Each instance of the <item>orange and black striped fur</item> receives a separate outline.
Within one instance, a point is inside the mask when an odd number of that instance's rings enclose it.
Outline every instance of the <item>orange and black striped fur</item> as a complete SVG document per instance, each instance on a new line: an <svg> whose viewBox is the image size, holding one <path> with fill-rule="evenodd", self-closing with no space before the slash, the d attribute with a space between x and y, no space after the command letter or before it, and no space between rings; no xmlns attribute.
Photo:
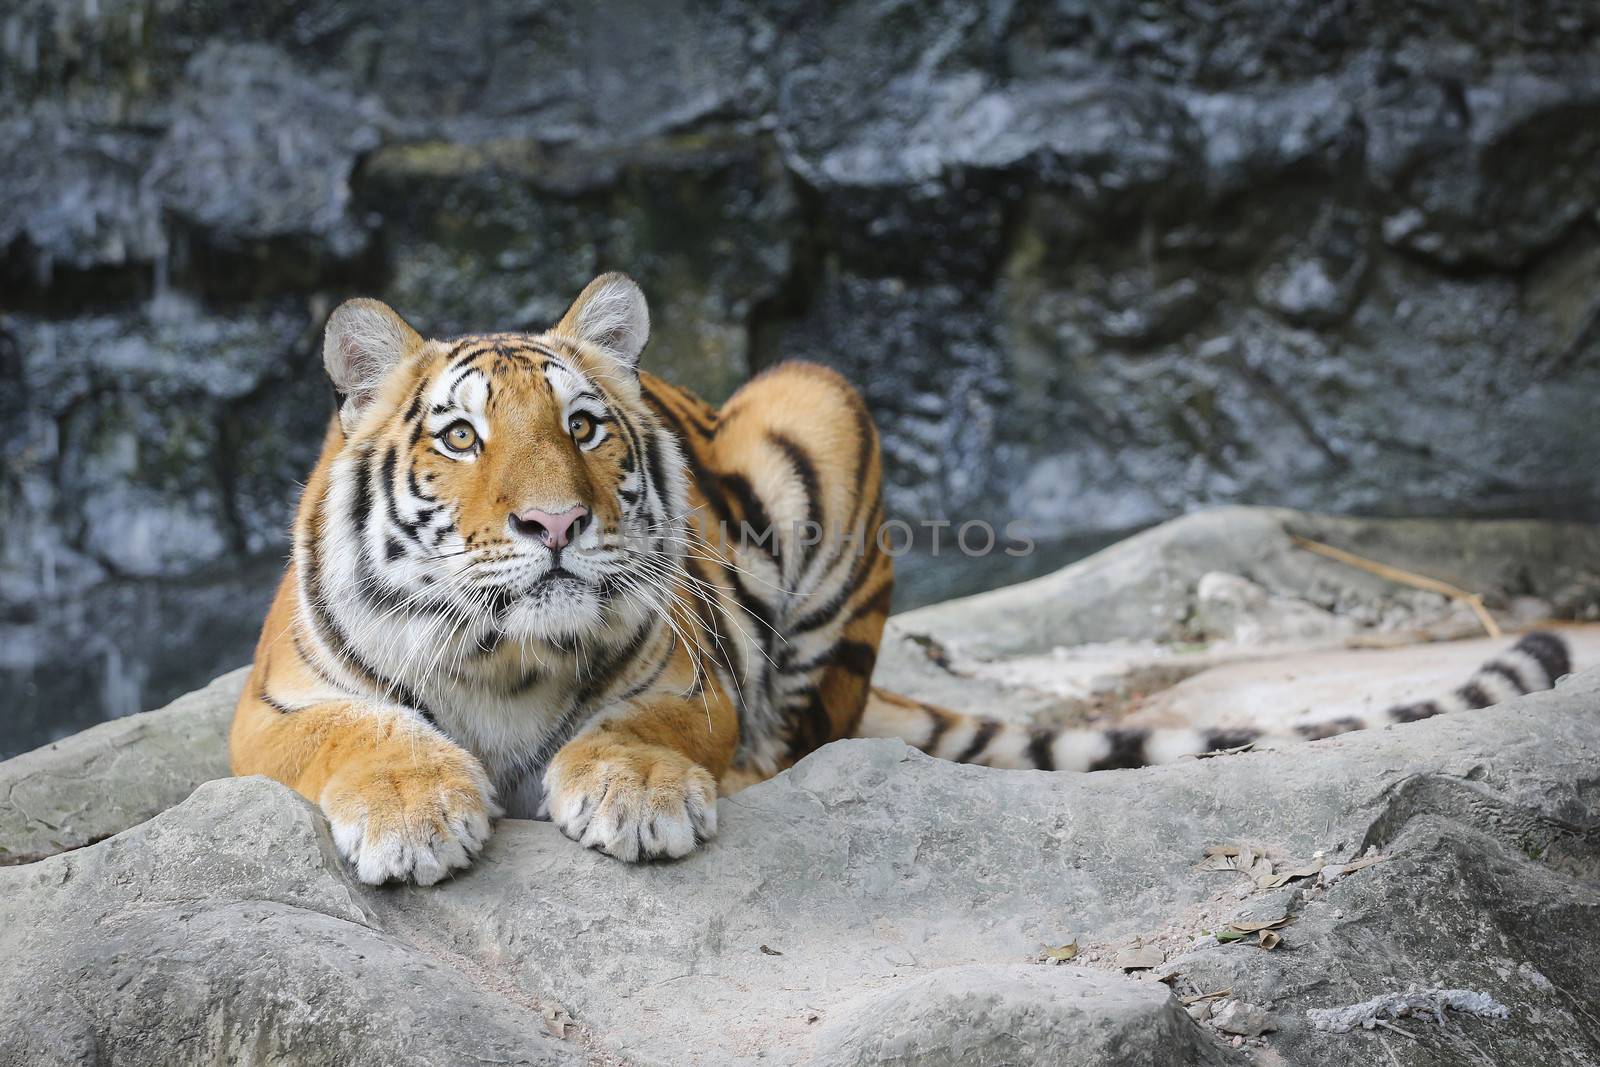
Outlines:
<svg viewBox="0 0 1600 1067"><path fill-rule="evenodd" d="M892 589L892 561L879 547L881 469L875 428L858 394L833 371L803 362L780 365L747 383L719 410L636 368L650 328L643 294L621 274L594 280L551 331L425 340L388 307L369 299L346 302L329 318L323 356L340 401L296 515L291 561L263 630L230 737L234 771L276 777L323 807L338 847L364 881L434 882L471 861L497 813L551 818L568 837L624 860L682 856L716 831L716 795L767 777L835 737L898 735L936 755L995 765L1074 769L1133 765L1242 739L1020 730L868 691ZM1521 689L1549 683L1558 665L1532 648L1505 676Z"/></svg>

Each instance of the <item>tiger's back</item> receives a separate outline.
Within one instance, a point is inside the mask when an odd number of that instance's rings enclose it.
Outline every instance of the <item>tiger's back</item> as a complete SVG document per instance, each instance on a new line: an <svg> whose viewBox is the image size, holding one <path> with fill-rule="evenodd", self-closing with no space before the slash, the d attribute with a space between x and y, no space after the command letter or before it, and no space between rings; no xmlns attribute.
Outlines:
<svg viewBox="0 0 1600 1067"><path fill-rule="evenodd" d="M893 589L892 559L880 543L882 474L877 435L870 415L857 392L836 372L815 364L791 361L754 378L719 409L651 375L642 375L645 400L685 447L691 516L685 560L708 660L726 672L740 718L741 740L735 767L743 782L765 777L830 740L854 735L861 717Z"/></svg>

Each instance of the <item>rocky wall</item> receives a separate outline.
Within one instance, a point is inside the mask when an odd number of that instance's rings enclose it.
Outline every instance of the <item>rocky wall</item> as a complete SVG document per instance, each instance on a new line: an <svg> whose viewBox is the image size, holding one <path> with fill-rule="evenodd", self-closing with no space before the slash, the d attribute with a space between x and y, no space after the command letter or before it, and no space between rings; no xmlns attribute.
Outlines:
<svg viewBox="0 0 1600 1067"><path fill-rule="evenodd" d="M645 285L657 325L647 364L719 398L759 368L791 355L829 361L861 384L883 426L893 513L904 518L1022 519L1046 547L1141 526L1206 503L1265 502L1350 513L1600 517L1600 13L1587 3L1123 2L607 3L106 0L84 6L24 0L0 19L0 453L0 667L30 723L69 705L118 714L157 702L244 658L284 547L288 517L330 405L316 360L316 334L333 303L355 293L385 297L426 331L545 326L595 271L626 268ZM926 596L970 589L977 572L958 556L912 583Z"/></svg>

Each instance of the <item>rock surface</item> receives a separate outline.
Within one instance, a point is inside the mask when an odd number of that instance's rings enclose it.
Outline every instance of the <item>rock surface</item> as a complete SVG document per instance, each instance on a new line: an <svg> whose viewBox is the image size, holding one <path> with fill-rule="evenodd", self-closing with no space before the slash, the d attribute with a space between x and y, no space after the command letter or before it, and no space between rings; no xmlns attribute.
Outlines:
<svg viewBox="0 0 1600 1067"><path fill-rule="evenodd" d="M1148 695L1118 720L1127 726L1184 726L1226 728L1268 724L1295 725L1377 713L1391 707L1435 698L1456 688L1484 664L1505 651L1511 639L1466 639L1419 646L1316 651L1250 657L1207 667L1162 690ZM1600 665L1600 625L1563 627L1560 631L1578 665Z"/></svg>
<svg viewBox="0 0 1600 1067"><path fill-rule="evenodd" d="M1591 525L1509 521L1393 520L1339 518L1280 509L1222 508L1190 515L1148 530L1043 578L898 614L889 621L874 683L931 702L1029 721L1073 722L1138 706L1146 696L1218 664L1268 657L1288 671L1298 662L1283 655L1483 635L1482 626L1470 609L1443 596L1400 584L1299 547L1292 538L1303 537L1476 593L1508 625L1556 619L1600 621L1600 528ZM1399 671L1374 670L1405 682L1436 682L1413 656L1402 660ZM1368 692L1387 698L1381 682Z"/></svg>
<svg viewBox="0 0 1600 1067"><path fill-rule="evenodd" d="M785 775L723 801L719 839L686 862L629 868L575 847L547 824L505 821L473 871L436 889L362 889L341 871L320 816L281 787L257 778L209 783L178 807L104 843L0 873L0 1011L32 1024L0 1031L0 1059L70 1063L112 1048L127 1063L199 1062L275 1053L317 1063L460 1062L479 1056L539 1064L595 1053L637 1063L1244 1063L1192 1021L1167 985L1099 962L1137 939L1168 957L1159 969L1182 995L1216 992L1272 1009L1269 1047L1290 1064L1382 1059L1385 1044L1401 1064L1457 1063L1473 1049L1495 1064L1600 1063L1585 1007L1600 995L1595 975L1599 808L1592 770L1600 755L1600 673L1591 672L1557 689L1495 709L1267 753L1076 777L939 764L894 742L844 742L822 750ZM1510 1007L1510 1019L1412 1025L1413 1041L1380 1032L1323 1033L1306 1022L1305 1010L1354 1003L1416 983L1477 990ZM1388 858L1315 891L1259 893L1241 874L1200 869L1204 848L1237 841L1290 861L1380 852ZM1202 938L1263 901L1288 917L1275 950ZM1084 965L1034 963L1044 948L1076 938ZM576 1022L563 1043L544 1034L543 1011L558 1003Z"/></svg>
<svg viewBox="0 0 1600 1067"><path fill-rule="evenodd" d="M274 1062L348 1064L501 1062L559 1065L580 1059L543 1033L523 1002L475 988L460 975L386 934L366 902L346 882L324 820L293 794L263 780L229 780L208 785L175 810L101 845L0 873L6 884L0 914L7 963L0 965L0 1012L16 1022L0 1040L0 1061L22 1064Z"/></svg>
<svg viewBox="0 0 1600 1067"><path fill-rule="evenodd" d="M223 737L240 673L159 712L106 724L0 767L0 962L0 1019L0 1062L161 1064L287 1058L306 1063L562 1063L1071 1064L1392 1062L1417 1067L1467 1062L1600 1064L1591 1012L1600 984L1589 962L1600 947L1600 790L1593 773L1600 751L1600 637L1578 628L1580 673L1553 690L1489 709L1276 750L1091 775L1004 772L933 761L894 741L850 741L828 746L777 778L720 801L720 836L687 861L629 868L574 846L547 824L504 819L478 865L432 889L362 887L341 868L316 809L265 779L224 779ZM1247 556L1272 596L1325 601L1356 633L1412 640L1445 609L1261 546L1310 516L1242 511L1190 518L1128 542L1036 586L896 617L929 687L988 684L1012 693L1009 714L1029 714L1026 687L999 687L1007 662L1026 672L1045 634L1002 625L1023 605L1048 623L1053 597L1083 596L1085 614L1060 639L1100 641L1166 634L1209 576ZM1376 524L1317 528L1399 554L1465 546L1437 565L1469 587L1494 590L1502 552L1527 551L1517 595L1549 597L1583 570L1542 555L1528 528ZM1425 989L1463 990L1509 1008L1508 1018L1398 1019L1404 1031L1319 1029L1307 1014ZM1368 652L1323 650L1252 662L1221 653L1166 695L1173 715L1247 691L1229 672L1361 655L1404 657L1424 676L1437 655L1476 657L1475 643ZM961 648L952 663L990 666L988 682L954 676L906 634L951 636L957 615L988 644ZM1127 660L1081 644L1071 651L1114 675Z"/></svg>
<svg viewBox="0 0 1600 1067"><path fill-rule="evenodd" d="M159 710L118 719L0 764L0 865L25 863L94 843L144 821L186 799L201 783L228 775L227 736L234 706L249 670L240 668Z"/></svg>
<svg viewBox="0 0 1600 1067"><path fill-rule="evenodd" d="M669 0L617 11L588 3L416 0L400 15L380 0L99 0L91 5L19 0L0 19L0 189L0 426L0 682L29 728L66 706L122 715L185 691L246 656L285 543L289 509L329 411L314 335L337 299L358 293L387 297L429 331L543 325L600 268L637 273L656 311L649 364L715 396L782 356L834 362L863 387L883 428L891 511L903 519L1022 520L1039 543L1129 530L1210 503L1269 501L1336 512L1600 517L1600 432L1591 404L1600 380L1600 13L1578 0L1471 6L1212 0L1154 4L861 0L829 5ZM137 616L149 623L106 633L84 619ZM973 569L960 559L939 571L946 588ZM192 656L162 657L181 630Z"/></svg>

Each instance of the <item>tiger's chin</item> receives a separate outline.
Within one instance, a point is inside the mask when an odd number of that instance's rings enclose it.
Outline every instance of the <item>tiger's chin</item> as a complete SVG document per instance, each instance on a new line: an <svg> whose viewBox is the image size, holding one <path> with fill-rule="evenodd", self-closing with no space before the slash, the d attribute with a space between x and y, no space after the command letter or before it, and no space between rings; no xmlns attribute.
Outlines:
<svg viewBox="0 0 1600 1067"><path fill-rule="evenodd" d="M561 576L542 580L516 598L509 607L501 623L502 632L514 638L533 639L560 646L573 643L601 629L605 623L604 600L599 590L589 583L575 577Z"/></svg>

